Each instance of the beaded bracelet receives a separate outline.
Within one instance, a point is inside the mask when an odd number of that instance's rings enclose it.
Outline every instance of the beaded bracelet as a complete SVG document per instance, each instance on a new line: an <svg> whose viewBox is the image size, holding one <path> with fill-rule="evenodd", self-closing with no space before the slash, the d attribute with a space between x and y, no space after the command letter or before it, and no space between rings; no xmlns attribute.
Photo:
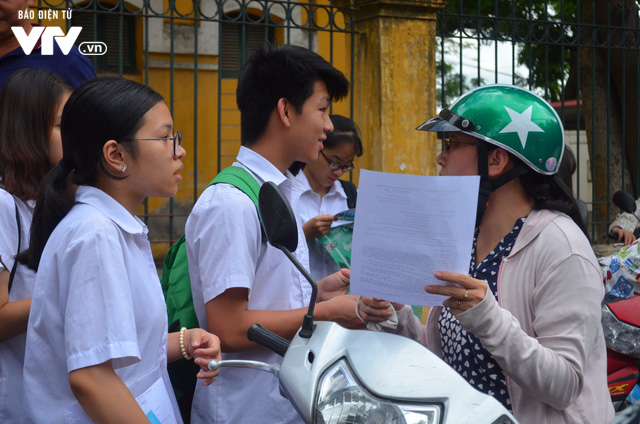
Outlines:
<svg viewBox="0 0 640 424"><path fill-rule="evenodd" d="M179 342L180 349L182 354L185 359L190 360L192 359L192 357L188 355L184 345L184 334L187 329L186 327L182 327L180 331Z"/></svg>

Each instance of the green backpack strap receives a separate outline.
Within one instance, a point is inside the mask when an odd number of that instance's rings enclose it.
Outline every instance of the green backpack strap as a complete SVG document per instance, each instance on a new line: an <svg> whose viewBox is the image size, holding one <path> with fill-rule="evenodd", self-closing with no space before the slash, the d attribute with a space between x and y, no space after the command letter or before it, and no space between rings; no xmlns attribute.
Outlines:
<svg viewBox="0 0 640 424"><path fill-rule="evenodd" d="M161 284L166 303L169 328L169 332L179 331L180 327L195 328L200 326L194 309L186 249L185 235L172 245L164 259ZM181 359L167 365L169 374L184 422L189 422L190 413L196 382L196 375L200 367L192 362ZM220 183L231 184L246 194L254 203L259 219L258 197L260 186L254 177L244 168L231 166L222 170L209 185ZM262 228L262 241L267 241L264 231Z"/></svg>
<svg viewBox="0 0 640 424"><path fill-rule="evenodd" d="M260 224L262 236L262 241L266 243L266 234L263 227L260 215L258 202L260 186L253 175L243 168L235 166L229 166L221 171L211 182L209 186L220 183L226 183L234 186L246 194L254 203Z"/></svg>
<svg viewBox="0 0 640 424"><path fill-rule="evenodd" d="M182 327L192 328L199 327L193 306L185 239L184 234L178 241L171 246L163 262L163 271L161 283L167 306L170 330L177 331ZM259 219L258 197L260 186L254 177L244 168L231 166L222 170L209 185L224 183L230 184L242 191L254 202ZM267 239L262 229L263 242Z"/></svg>
<svg viewBox="0 0 640 424"><path fill-rule="evenodd" d="M250 197L257 207L258 201L258 197L260 189L260 186L257 181L250 172L243 168L235 166L230 166L220 171L214 179L210 182L209 186L219 183L225 183L230 184L241 190Z"/></svg>
<svg viewBox="0 0 640 424"><path fill-rule="evenodd" d="M169 250L163 261L163 272L161 280L161 284L166 303L168 314L169 332L179 331L181 327L192 328L197 328L199 325L193 305L186 249L185 235L183 235Z"/></svg>

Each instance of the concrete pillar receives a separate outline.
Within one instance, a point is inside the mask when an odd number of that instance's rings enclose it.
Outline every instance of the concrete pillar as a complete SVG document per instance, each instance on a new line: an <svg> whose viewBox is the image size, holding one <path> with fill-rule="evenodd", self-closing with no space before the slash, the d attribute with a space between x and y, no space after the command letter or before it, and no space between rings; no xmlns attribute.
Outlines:
<svg viewBox="0 0 640 424"><path fill-rule="evenodd" d="M380 171L424 175L435 175L438 171L434 160L438 151L435 134L414 130L418 125L436 114L435 18L437 10L445 5L445 0L334 0L338 6L351 6L355 12L355 34L354 97L354 120L360 127L363 135L364 155L360 160L360 167Z"/></svg>

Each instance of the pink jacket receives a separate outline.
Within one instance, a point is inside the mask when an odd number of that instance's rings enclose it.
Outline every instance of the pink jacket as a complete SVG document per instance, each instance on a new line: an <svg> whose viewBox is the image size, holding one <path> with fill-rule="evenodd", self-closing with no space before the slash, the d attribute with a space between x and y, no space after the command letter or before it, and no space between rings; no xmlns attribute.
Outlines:
<svg viewBox="0 0 640 424"><path fill-rule="evenodd" d="M498 303L493 296L486 296L484 300L473 308L457 316L463 328L477 336L485 347L495 358L505 373L514 415L522 424L565 423L588 424L602 424L610 422L614 416L606 379L606 353L601 322L601 303L604 292L600 270L591 246L580 230L568 216L552 211L533 211L526 221L509 256L502 261L498 276ZM437 325L441 307L431 308L425 328L414 315L408 305L399 314L399 333L415 339L442 356L441 343Z"/></svg>

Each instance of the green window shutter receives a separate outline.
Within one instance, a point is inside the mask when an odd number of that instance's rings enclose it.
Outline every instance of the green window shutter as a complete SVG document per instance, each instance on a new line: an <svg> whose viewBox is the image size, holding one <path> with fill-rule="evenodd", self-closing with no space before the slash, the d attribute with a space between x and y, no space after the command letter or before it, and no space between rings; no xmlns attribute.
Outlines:
<svg viewBox="0 0 640 424"><path fill-rule="evenodd" d="M109 14L97 14L95 22L93 13L74 10L71 21L71 26L79 26L83 28L76 42L78 46L83 42L92 42L97 41L104 42L107 47L106 55L88 56L93 62L97 73L120 73L120 61L122 61L122 74L137 73L136 59L135 16L122 16L122 47L120 51L120 16ZM113 7L108 5L104 6Z"/></svg>
<svg viewBox="0 0 640 424"><path fill-rule="evenodd" d="M230 19L237 19L237 23L234 21L224 21L220 23L221 27L221 37L219 63L223 78L237 78L240 70L248 58L256 51L262 48L266 42L274 44L274 29L260 24L242 23L243 19L238 19L239 15L237 12L225 15ZM246 17L244 21L258 19Z"/></svg>

